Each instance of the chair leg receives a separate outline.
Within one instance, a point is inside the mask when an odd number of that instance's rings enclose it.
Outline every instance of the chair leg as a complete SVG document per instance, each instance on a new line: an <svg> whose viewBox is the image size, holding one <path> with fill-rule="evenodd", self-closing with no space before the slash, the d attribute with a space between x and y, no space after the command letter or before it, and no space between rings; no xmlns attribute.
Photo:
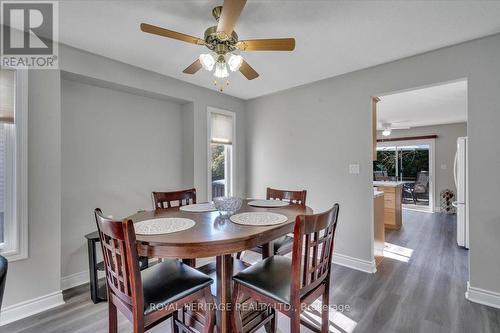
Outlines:
<svg viewBox="0 0 500 333"><path fill-rule="evenodd" d="M325 290L322 296L322 318L321 333L328 333L329 331L329 283L326 283Z"/></svg>
<svg viewBox="0 0 500 333"><path fill-rule="evenodd" d="M237 303L238 305L238 300L240 297L240 287L239 283L235 282L234 283L231 308L232 308L232 314L231 318L232 330L233 332L238 333L243 332L241 317L241 315L239 311L238 310Z"/></svg>
<svg viewBox="0 0 500 333"><path fill-rule="evenodd" d="M179 311L175 311L172 313L171 320L171 329L172 333L179 333L179 329L177 325L176 324L176 319L178 319L178 317Z"/></svg>
<svg viewBox="0 0 500 333"><path fill-rule="evenodd" d="M204 293L205 315L205 321L203 331L203 333L210 333L214 332L215 322L215 305L213 297L211 293L211 289L210 287L206 287Z"/></svg>
<svg viewBox="0 0 500 333"><path fill-rule="evenodd" d="M274 308L270 308L270 310L273 314L273 319L267 323L265 325L265 329L266 333L276 333L277 331L277 312Z"/></svg>
<svg viewBox="0 0 500 333"><path fill-rule="evenodd" d="M117 333L118 322L117 313L117 309L115 305L110 301L108 301L108 315L109 329L109 333Z"/></svg>
<svg viewBox="0 0 500 333"><path fill-rule="evenodd" d="M300 333L300 313L301 315L300 309L295 309L295 310L290 319L290 332L293 333Z"/></svg>

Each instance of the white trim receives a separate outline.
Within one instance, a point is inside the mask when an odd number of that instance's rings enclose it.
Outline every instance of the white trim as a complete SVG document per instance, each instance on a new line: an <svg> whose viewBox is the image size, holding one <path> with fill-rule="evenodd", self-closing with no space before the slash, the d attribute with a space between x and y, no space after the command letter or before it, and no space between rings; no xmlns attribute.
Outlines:
<svg viewBox="0 0 500 333"><path fill-rule="evenodd" d="M61 278L61 289L64 291L90 282L90 278L88 270L87 270L79 272ZM105 277L105 272L103 271L98 271L98 279Z"/></svg>
<svg viewBox="0 0 500 333"><path fill-rule="evenodd" d="M87 271L83 271L81 272L75 273L61 278L61 288L63 291L77 286L82 285L89 282L90 278L89 277L89 272Z"/></svg>
<svg viewBox="0 0 500 333"><path fill-rule="evenodd" d="M64 304L65 303L63 299L62 291L58 291L46 295L22 302L3 308L1 312L0 321L0 326L28 317L53 308Z"/></svg>
<svg viewBox="0 0 500 333"><path fill-rule="evenodd" d="M9 232L10 236L14 238L6 251L1 253L11 262L28 258L28 70L16 69L15 86L15 113L16 125L15 129L16 133L15 152L16 157L15 176L16 181L15 188L15 196L16 198L14 216L11 218L16 221L15 225L16 229Z"/></svg>
<svg viewBox="0 0 500 333"><path fill-rule="evenodd" d="M211 106L207 106L207 110L207 163L207 197L209 201L212 200L211 167L211 113L217 113L232 117L233 127L233 137L231 153L231 169L229 185L230 187L230 191L234 196L235 192L234 181L236 178L235 162L236 158L236 144L237 140L236 135L236 113L232 111L226 110Z"/></svg>
<svg viewBox="0 0 500 333"><path fill-rule="evenodd" d="M357 270L367 273L376 273L376 265L375 260L369 261L349 256L337 253L334 253L332 263L336 264Z"/></svg>
<svg viewBox="0 0 500 333"><path fill-rule="evenodd" d="M479 288L470 286L470 282L468 280L467 285L467 291L465 292L465 296L469 301L500 309L500 293L486 290Z"/></svg>

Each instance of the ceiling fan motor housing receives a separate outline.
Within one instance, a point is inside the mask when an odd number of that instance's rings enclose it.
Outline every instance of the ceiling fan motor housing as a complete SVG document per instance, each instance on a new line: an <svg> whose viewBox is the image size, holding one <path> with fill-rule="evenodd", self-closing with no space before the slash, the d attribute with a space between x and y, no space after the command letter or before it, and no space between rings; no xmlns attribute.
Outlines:
<svg viewBox="0 0 500 333"><path fill-rule="evenodd" d="M238 36L236 32L232 31L231 37L227 38L226 34L223 32L217 32L217 26L214 26L207 28L204 34L205 45L211 50L219 54L225 54L236 50L236 45L238 41Z"/></svg>

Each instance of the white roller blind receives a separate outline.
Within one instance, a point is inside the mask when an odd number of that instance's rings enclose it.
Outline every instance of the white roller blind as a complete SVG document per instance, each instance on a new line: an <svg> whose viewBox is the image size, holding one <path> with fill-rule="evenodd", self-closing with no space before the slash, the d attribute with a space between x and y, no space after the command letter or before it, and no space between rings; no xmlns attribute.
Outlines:
<svg viewBox="0 0 500 333"><path fill-rule="evenodd" d="M14 98L15 94L14 91L15 77L15 73L13 70L1 69L0 72L0 123L14 123Z"/></svg>
<svg viewBox="0 0 500 333"><path fill-rule="evenodd" d="M211 113L211 142L221 144L232 144L233 140L233 118L227 115L216 113Z"/></svg>

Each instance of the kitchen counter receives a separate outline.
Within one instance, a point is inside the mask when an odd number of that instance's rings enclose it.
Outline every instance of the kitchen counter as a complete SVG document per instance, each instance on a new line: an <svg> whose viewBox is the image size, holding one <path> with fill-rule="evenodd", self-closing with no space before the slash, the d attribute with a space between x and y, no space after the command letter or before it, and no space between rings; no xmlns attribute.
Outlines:
<svg viewBox="0 0 500 333"><path fill-rule="evenodd" d="M394 187L401 186L407 182L399 181L373 181L373 186L382 187Z"/></svg>
<svg viewBox="0 0 500 333"><path fill-rule="evenodd" d="M384 219L385 229L394 229L399 230L402 225L402 199L403 185L406 182L396 181L373 181L374 191L374 199L376 195L376 191L384 192Z"/></svg>

